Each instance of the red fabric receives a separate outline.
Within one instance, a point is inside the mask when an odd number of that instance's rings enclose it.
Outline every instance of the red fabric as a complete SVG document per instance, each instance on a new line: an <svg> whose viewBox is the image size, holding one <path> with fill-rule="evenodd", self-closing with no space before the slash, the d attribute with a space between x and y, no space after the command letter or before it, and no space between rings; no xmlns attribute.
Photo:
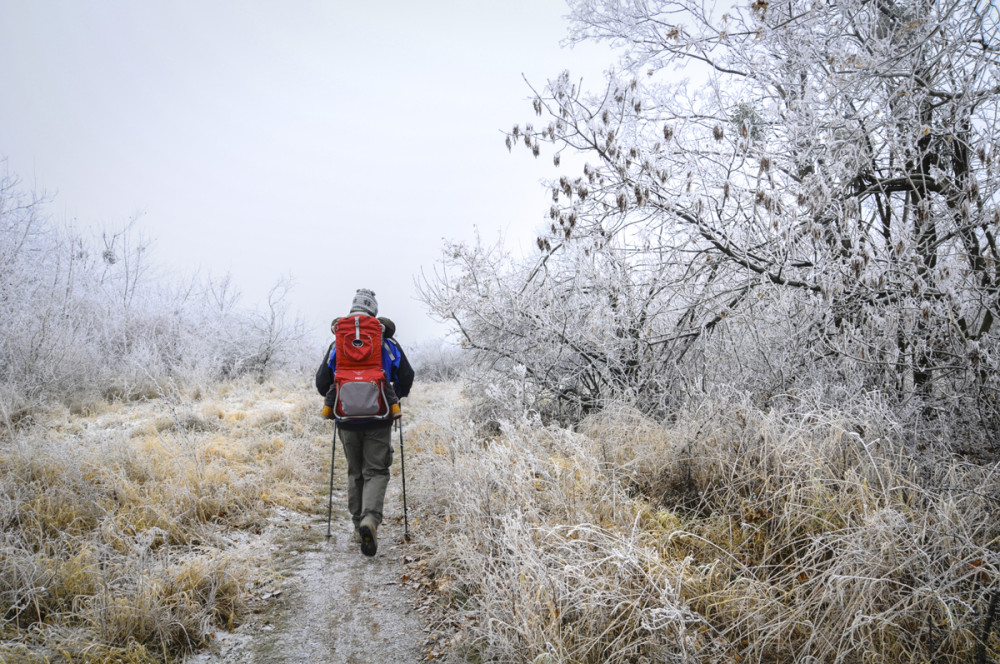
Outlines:
<svg viewBox="0 0 1000 664"><path fill-rule="evenodd" d="M355 314L338 320L335 326L336 352L336 369L338 373L342 370L361 370L375 368L382 370L381 350L382 342L382 327L377 318L362 314Z"/></svg>
<svg viewBox="0 0 1000 664"><path fill-rule="evenodd" d="M336 360L334 382L337 393L336 405L334 410L337 417L344 419L373 418L380 419L389 415L384 395L385 374L382 364L382 324L374 317L362 314L354 314L338 320L334 328L336 349ZM371 384L377 394L377 411L364 414L348 413L344 411L340 393L345 383L358 382Z"/></svg>

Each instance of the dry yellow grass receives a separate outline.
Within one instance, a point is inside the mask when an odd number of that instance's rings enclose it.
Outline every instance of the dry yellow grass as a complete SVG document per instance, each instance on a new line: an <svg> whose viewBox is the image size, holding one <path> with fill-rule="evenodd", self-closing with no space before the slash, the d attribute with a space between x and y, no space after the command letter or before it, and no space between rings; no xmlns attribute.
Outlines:
<svg viewBox="0 0 1000 664"><path fill-rule="evenodd" d="M252 381L169 391L172 397L141 402L92 404L84 409L55 408L38 416L36 425L7 435L0 447L0 662L159 662L207 643L215 629L239 624L248 591L268 574L262 560L248 560L231 546L238 531L259 532L273 506L307 509L314 503L319 447L328 445L327 434L307 382L297 378L277 378L260 386Z"/></svg>

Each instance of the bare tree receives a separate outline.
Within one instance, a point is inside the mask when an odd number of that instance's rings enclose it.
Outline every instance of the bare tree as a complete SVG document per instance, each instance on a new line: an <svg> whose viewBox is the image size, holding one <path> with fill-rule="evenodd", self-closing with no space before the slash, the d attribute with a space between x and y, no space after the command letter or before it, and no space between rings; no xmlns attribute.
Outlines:
<svg viewBox="0 0 1000 664"><path fill-rule="evenodd" d="M817 381L851 379L863 389L884 391L899 403L920 402L924 418L959 409L988 432L997 428L997 314L1000 307L1000 274L996 242L999 219L996 173L1000 132L1000 38L997 8L987 1L834 0L823 3L783 0L721 10L694 1L573 1L570 40L609 40L624 51L598 93L588 92L566 72L535 93L536 123L515 125L507 136L508 149L520 144L537 156L549 144L555 164L586 161L579 170L552 183L551 226L538 239L541 265L552 265L555 255L587 250L629 267L627 287L671 302L649 333L672 349L652 356L663 372L696 345L718 349L719 339L705 340L708 330L727 335L741 354L741 372L724 353L707 361L730 372L731 380L757 379L778 361L769 390L782 393ZM784 358L774 356L773 326L789 315L795 316ZM523 282L538 281L539 272L528 270Z"/></svg>

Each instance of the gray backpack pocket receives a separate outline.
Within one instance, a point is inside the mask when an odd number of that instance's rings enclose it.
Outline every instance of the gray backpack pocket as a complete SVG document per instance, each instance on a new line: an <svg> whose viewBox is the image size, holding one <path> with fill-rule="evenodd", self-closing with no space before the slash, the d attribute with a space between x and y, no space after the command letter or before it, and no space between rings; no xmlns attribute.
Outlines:
<svg viewBox="0 0 1000 664"><path fill-rule="evenodd" d="M376 416L380 415L380 389L376 383L359 381L357 382L347 382L341 385L339 397L341 411L345 417L353 417Z"/></svg>

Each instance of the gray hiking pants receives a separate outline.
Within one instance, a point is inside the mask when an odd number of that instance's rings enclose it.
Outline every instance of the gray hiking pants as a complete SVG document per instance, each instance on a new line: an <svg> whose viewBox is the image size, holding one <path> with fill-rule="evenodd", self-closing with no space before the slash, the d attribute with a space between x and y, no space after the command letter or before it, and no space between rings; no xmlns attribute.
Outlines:
<svg viewBox="0 0 1000 664"><path fill-rule="evenodd" d="M393 455L391 440L391 424L386 426L362 430L350 430L338 429L338 435L342 443L348 466L348 506L356 530L364 516L371 515L378 526L383 519L383 506Z"/></svg>

